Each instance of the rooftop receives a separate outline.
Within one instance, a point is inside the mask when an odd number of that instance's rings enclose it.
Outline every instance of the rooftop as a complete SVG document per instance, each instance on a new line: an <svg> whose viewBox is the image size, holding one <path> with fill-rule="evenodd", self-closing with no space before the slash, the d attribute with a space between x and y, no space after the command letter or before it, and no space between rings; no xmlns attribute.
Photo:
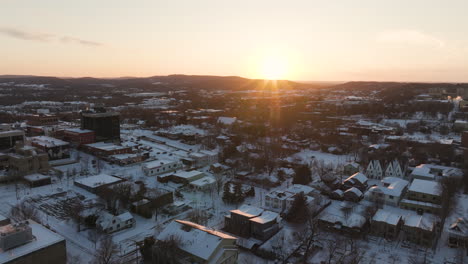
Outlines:
<svg viewBox="0 0 468 264"><path fill-rule="evenodd" d="M75 181L75 182L83 185L89 187L93 188L108 184L116 183L122 181L122 179L112 176L105 174L100 174L98 175L89 177L76 180Z"/></svg>
<svg viewBox="0 0 468 264"><path fill-rule="evenodd" d="M422 180L418 179L414 179L409 188L409 191L420 193L428 194L432 195L436 195L436 196L441 194L440 184L438 182L434 181Z"/></svg>

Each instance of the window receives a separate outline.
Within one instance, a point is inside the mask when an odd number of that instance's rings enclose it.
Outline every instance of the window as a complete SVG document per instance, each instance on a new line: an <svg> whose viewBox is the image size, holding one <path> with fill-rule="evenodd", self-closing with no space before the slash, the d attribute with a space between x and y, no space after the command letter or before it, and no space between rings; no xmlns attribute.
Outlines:
<svg viewBox="0 0 468 264"><path fill-rule="evenodd" d="M393 200L394 196L390 195L389 198L391 200Z"/></svg>

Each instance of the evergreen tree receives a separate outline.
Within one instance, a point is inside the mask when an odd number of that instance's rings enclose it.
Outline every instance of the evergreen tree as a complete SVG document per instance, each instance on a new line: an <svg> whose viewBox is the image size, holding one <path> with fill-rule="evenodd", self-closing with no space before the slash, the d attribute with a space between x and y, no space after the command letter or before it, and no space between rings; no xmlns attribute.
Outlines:
<svg viewBox="0 0 468 264"><path fill-rule="evenodd" d="M223 198L222 196L223 201L229 203L233 202L233 196L230 189L231 184L230 182L226 182L223 187Z"/></svg>
<svg viewBox="0 0 468 264"><path fill-rule="evenodd" d="M309 211L307 205L307 200L306 196L302 193L300 193L295 196L293 203L291 207L286 215L285 219L290 222L297 223L303 223L308 219L309 215Z"/></svg>
<svg viewBox="0 0 468 264"><path fill-rule="evenodd" d="M311 177L311 172L310 168L306 165L302 165L294 169L295 173L293 179L293 184L301 184L305 185L311 182L312 178Z"/></svg>
<svg viewBox="0 0 468 264"><path fill-rule="evenodd" d="M244 198L244 196L242 190L242 185L240 183L236 182L234 186L234 202L239 203L243 202Z"/></svg>

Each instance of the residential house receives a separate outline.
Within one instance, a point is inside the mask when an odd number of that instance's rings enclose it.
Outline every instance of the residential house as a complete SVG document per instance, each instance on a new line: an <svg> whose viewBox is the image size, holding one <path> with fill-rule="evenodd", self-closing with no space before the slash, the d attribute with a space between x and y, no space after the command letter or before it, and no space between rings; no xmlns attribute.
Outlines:
<svg viewBox="0 0 468 264"><path fill-rule="evenodd" d="M448 235L448 244L450 247L459 248L468 248L468 221L463 218L459 218L455 220L455 222L451 224L447 231Z"/></svg>
<svg viewBox="0 0 468 264"><path fill-rule="evenodd" d="M373 186L366 192L365 197L366 200L393 206L398 206L400 201L404 195L407 189L409 182L400 178L394 177L385 177L381 182L382 186Z"/></svg>
<svg viewBox="0 0 468 264"><path fill-rule="evenodd" d="M280 229L279 222L280 218L277 213L265 210L249 205L242 205L240 208L230 211L230 215L225 216L225 230L229 232L246 238L251 237L264 241L274 235Z"/></svg>
<svg viewBox="0 0 468 264"><path fill-rule="evenodd" d="M395 239L397 238L401 228L404 223L403 218L400 214L389 211L383 209L379 209L372 218L370 222L371 229L371 233L378 236L381 236L388 239Z"/></svg>
<svg viewBox="0 0 468 264"><path fill-rule="evenodd" d="M370 161L365 172L367 176L371 179L376 179L381 180L383 177L383 171L379 160L374 160Z"/></svg>
<svg viewBox="0 0 468 264"><path fill-rule="evenodd" d="M355 187L352 187L343 192L343 196L344 200L356 202L358 202L362 199L363 195L363 194L359 189Z"/></svg>
<svg viewBox="0 0 468 264"><path fill-rule="evenodd" d="M343 183L342 189L345 190L350 189L348 188L354 187L360 190L361 192L366 190L368 178L362 173L358 172L359 173L356 173L344 180Z"/></svg>
<svg viewBox="0 0 468 264"><path fill-rule="evenodd" d="M416 244L429 248L433 246L436 238L437 225L437 221L435 217L429 214L424 214L422 215L412 215L405 218L402 228L404 235L405 240L409 241Z"/></svg>
<svg viewBox="0 0 468 264"><path fill-rule="evenodd" d="M178 246L176 255L175 255L177 263L219 264L233 264L237 263L238 255L238 250L236 244L237 239L231 235L187 221L175 220L165 227L163 231L157 236L157 240L164 241L176 237L180 238L182 242Z"/></svg>
<svg viewBox="0 0 468 264"><path fill-rule="evenodd" d="M348 175L352 175L360 171L360 165L358 163L354 162L350 162L346 164L343 169L344 174Z"/></svg>
<svg viewBox="0 0 468 264"><path fill-rule="evenodd" d="M405 197L405 199L400 200L400 207L404 209L408 209L416 211L420 213L426 212L427 213L437 214L441 208L441 190L440 183L433 181L429 181L425 180L415 179L411 184Z"/></svg>
<svg viewBox="0 0 468 264"><path fill-rule="evenodd" d="M96 227L101 231L105 233L111 233L119 231L124 229L133 227L135 224L135 220L131 214L132 213L126 212L118 215L114 215L108 212L104 211L98 216L98 218L96 221Z"/></svg>
<svg viewBox="0 0 468 264"><path fill-rule="evenodd" d="M395 158L395 160L389 163L385 171L385 177L392 177L401 178L405 178L405 174L401 167L399 162Z"/></svg>

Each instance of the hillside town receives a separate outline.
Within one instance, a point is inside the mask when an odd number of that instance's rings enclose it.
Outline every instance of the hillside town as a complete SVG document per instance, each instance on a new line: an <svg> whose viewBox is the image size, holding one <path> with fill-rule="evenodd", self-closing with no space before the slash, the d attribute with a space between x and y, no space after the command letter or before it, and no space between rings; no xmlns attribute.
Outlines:
<svg viewBox="0 0 468 264"><path fill-rule="evenodd" d="M240 78L181 76L168 76L133 80L2 77L0 81L0 263L220 263L317 263L413 263L468 263L468 86L461 84L430 84L355 82L314 86L284 81L244 81L259 87L239 86Z"/></svg>

